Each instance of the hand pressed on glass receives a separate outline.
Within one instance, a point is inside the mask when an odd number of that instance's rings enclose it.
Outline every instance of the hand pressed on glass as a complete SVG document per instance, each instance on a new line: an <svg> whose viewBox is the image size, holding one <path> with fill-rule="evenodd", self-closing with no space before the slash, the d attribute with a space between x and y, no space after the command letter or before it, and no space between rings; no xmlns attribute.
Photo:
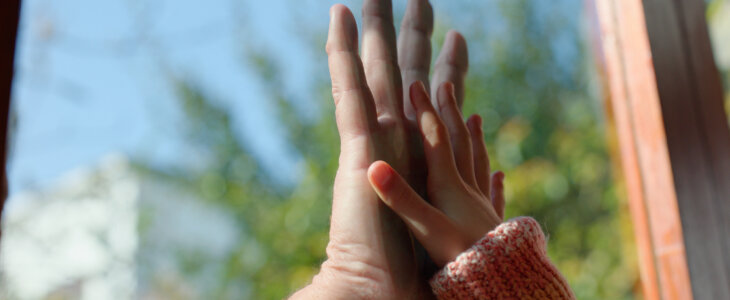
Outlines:
<svg viewBox="0 0 730 300"><path fill-rule="evenodd" d="M468 66L466 42L457 32L449 32L434 69L431 98L427 90L431 54L430 37L433 25L432 10L427 0L409 0L397 47L390 0L365 0L363 7L363 37L362 60L358 53L357 27L350 11L342 5L332 6L327 49L340 143L339 165L334 185L333 203L327 259L310 285L296 293L293 298L322 299L425 299L437 297L447 299L503 297L513 298L519 295L543 295L547 289L533 289L534 283L552 290L559 289L567 299L571 294L567 285L544 256L544 237L535 221L501 223L504 214L503 173L491 174L479 116L472 116L465 125L459 108L463 100L464 77ZM493 267L459 258L487 255L469 250L475 242L487 245L493 232L513 240L529 240L524 257L508 257L511 262L544 262L538 265L527 264L526 272L513 274L517 283L521 278L528 280L514 289L500 290L491 285L500 282L496 280L471 283L457 276L471 274L478 278L486 278L484 272ZM433 279L420 268L412 235L421 243L438 266L446 266ZM553 276L534 277L533 267L552 272ZM530 234L523 237L505 235ZM526 230L510 230L518 226ZM449 270L468 270L454 273Z"/></svg>
<svg viewBox="0 0 730 300"><path fill-rule="evenodd" d="M370 166L368 173L371 184L382 200L400 216L429 253L436 264L442 266L451 261L502 222L504 202L501 173L494 177L494 190L490 189L488 173L480 172L475 175L474 169L488 170L488 159L482 138L479 117L471 117L469 129L463 124L454 92L453 84L447 83L440 87L437 96L442 119L432 105L422 83L418 82L412 85L410 94L422 135L428 170L427 188L430 204L418 195L401 176L385 162L379 160ZM452 140L456 143L469 146L460 148L463 152L461 157L455 155L451 145ZM463 164L456 164L458 159L463 160ZM492 191L492 197L487 196ZM474 149L470 146L474 142ZM476 182L483 182L481 186Z"/></svg>
<svg viewBox="0 0 730 300"><path fill-rule="evenodd" d="M430 37L433 25L433 12L427 0L410 0L397 43L390 0L365 0L363 6L363 32L362 59L358 53L357 27L351 12L343 5L334 5L330 11L330 28L327 44L328 61L332 80L332 92L336 108L336 118L341 141L340 163L335 181L328 258L311 286L301 291L296 295L317 295L312 290L342 290L345 295L384 298L427 298L433 296L419 269L414 254L414 247L409 230L396 214L381 202L367 179L368 166L377 160L387 161L418 190L424 189L424 157L413 107L410 102L403 99L410 93L402 86L417 81L428 82L431 54ZM433 84L438 87L447 81L454 83L456 95L463 95L463 82L468 63L465 40L457 33L450 31L434 70ZM334 277L343 278L335 282L324 279ZM325 285L329 288L316 288Z"/></svg>

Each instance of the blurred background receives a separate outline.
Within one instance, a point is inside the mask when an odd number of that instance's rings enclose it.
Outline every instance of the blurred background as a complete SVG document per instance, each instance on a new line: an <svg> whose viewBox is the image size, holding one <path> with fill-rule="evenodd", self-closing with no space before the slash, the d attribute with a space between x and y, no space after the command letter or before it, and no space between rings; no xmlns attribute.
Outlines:
<svg viewBox="0 0 730 300"><path fill-rule="evenodd" d="M281 299L309 282L325 257L333 180L339 150L324 47L331 0L177 0L24 0L22 10L13 97L9 167L10 195L3 218L3 233L0 254L0 299ZM509 0L463 1L431 0L435 10L434 59L448 29L458 29L468 40L471 63L464 112L481 114L485 121L485 136L494 168L506 172L507 216L530 215L539 220L549 237L549 255L568 279L579 299L639 299L641 295L634 241L616 153L601 64L593 45L594 23L591 8L584 0ZM727 88L730 83L730 0L708 1L708 16L717 60ZM395 22L399 25L407 1L394 0ZM359 16L361 1L343 1ZM730 92L725 105L730 112Z"/></svg>

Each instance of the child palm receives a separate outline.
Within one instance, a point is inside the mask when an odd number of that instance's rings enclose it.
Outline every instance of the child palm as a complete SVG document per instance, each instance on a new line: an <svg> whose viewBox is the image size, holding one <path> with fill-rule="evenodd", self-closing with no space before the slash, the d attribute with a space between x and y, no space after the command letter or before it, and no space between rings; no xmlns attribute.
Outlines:
<svg viewBox="0 0 730 300"><path fill-rule="evenodd" d="M438 266L442 266L455 259L457 255L463 252L502 222L504 203L502 179L504 175L500 172L490 177L488 158L481 131L481 119L477 116L472 116L467 123L468 127L464 124L455 96L453 84L447 82L441 86L436 94L439 112L433 107L423 84L417 81L410 88L410 96L422 136L428 170L427 189L430 204L420 197L408 183L396 171L383 161L372 163L368 171L368 177L373 187L383 201L401 217Z"/></svg>

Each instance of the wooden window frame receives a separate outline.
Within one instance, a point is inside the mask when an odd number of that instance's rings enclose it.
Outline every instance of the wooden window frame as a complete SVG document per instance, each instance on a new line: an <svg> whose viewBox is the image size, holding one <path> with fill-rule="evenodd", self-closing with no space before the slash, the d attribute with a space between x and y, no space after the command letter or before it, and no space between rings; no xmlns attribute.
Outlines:
<svg viewBox="0 0 730 300"><path fill-rule="evenodd" d="M619 144L622 165L639 253L643 292L646 299L730 299L730 230L730 133L723 105L723 90L720 76L714 61L705 15L704 0L592 0L599 25L599 47L610 94L609 100Z"/></svg>
<svg viewBox="0 0 730 300"><path fill-rule="evenodd" d="M0 215L1 217L8 192L8 188L6 171L7 140L9 113L14 64L14 60L20 12L20 0L4 0L0 2L0 158L0 198ZM1 222L0 224L0 239L2 235Z"/></svg>

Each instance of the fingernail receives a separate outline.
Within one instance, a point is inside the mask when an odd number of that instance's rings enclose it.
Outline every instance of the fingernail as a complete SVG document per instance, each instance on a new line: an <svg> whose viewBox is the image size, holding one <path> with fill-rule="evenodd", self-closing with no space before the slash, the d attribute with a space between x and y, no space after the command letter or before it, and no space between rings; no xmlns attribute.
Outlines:
<svg viewBox="0 0 730 300"><path fill-rule="evenodd" d="M393 171L387 164L383 163L376 168L372 174L372 177L375 182L381 189L386 187L391 180L393 175Z"/></svg>

